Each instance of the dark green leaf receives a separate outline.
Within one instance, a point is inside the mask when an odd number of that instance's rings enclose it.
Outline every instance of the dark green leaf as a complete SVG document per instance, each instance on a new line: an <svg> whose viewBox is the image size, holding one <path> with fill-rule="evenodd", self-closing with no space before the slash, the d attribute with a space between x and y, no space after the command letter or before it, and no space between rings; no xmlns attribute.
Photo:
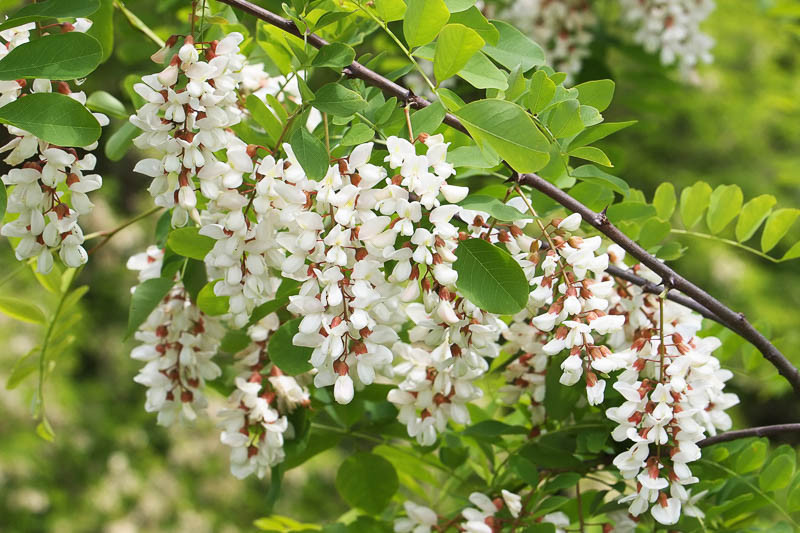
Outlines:
<svg viewBox="0 0 800 533"><path fill-rule="evenodd" d="M100 5L100 0L47 0L45 1L27 5L19 10L7 20L0 25L0 31L30 22L40 21L55 18L87 17L99 9Z"/></svg>
<svg viewBox="0 0 800 533"><path fill-rule="evenodd" d="M529 287L526 277L518 263L505 251L481 239L470 239L460 242L455 252L457 259L453 266L458 274L457 286L460 292L479 308L492 313L503 314L513 314L524 308L528 299Z"/></svg>
<svg viewBox="0 0 800 533"><path fill-rule="evenodd" d="M516 434L525 434L529 431L525 427L519 426L512 426L496 420L484 420L468 427L463 431L462 435L472 437L490 439L495 439L501 435Z"/></svg>
<svg viewBox="0 0 800 533"><path fill-rule="evenodd" d="M413 132L415 137L422 133L432 134L441 124L446 114L446 110L440 101L436 101L430 105L416 111L411 114L411 121ZM405 124L400 135L402 138L408 138L408 128Z"/></svg>
<svg viewBox="0 0 800 533"><path fill-rule="evenodd" d="M263 128L270 140L270 143L276 143L280 137L283 129L282 121L276 117L272 110L259 98L254 94L249 94L246 100L246 106L255 121Z"/></svg>
<svg viewBox="0 0 800 533"><path fill-rule="evenodd" d="M630 190L628 184L622 179L607 173L593 165L582 165L572 171L571 176L579 179L583 181L592 182L602 185L608 186L623 196L627 196Z"/></svg>
<svg viewBox="0 0 800 533"><path fill-rule="evenodd" d="M309 178L316 181L321 180L327 172L329 167L329 158L325 146L305 128L298 128L292 136L290 142L294 154L303 169Z"/></svg>
<svg viewBox="0 0 800 533"><path fill-rule="evenodd" d="M516 472L519 477L531 487L534 488L538 485L539 479L539 475L535 465L531 462L520 455L512 455L509 459L509 466Z"/></svg>
<svg viewBox="0 0 800 533"><path fill-rule="evenodd" d="M101 60L103 51L99 41L81 32L70 32L61 34L49 35L20 45L11 50L0 62L0 80L13 80L23 78L43 78L55 80L71 80L85 77L97 68Z"/></svg>
<svg viewBox="0 0 800 533"><path fill-rule="evenodd" d="M295 346L292 340L294 335L298 333L300 323L303 318L297 318L283 324L270 338L268 346L269 359L286 374L294 376L310 371L312 367L309 362L313 349L305 347Z"/></svg>
<svg viewBox="0 0 800 533"><path fill-rule="evenodd" d="M144 323L150 314L163 299L174 285L174 281L170 279L160 278L155 278L144 281L136 287L131 299L128 321L128 327L126 336L129 336L138 329L141 324Z"/></svg>
<svg viewBox="0 0 800 533"><path fill-rule="evenodd" d="M336 69L341 69L351 64L355 57L355 51L348 45L341 43L331 43L322 47L312 61L312 67L328 67Z"/></svg>
<svg viewBox="0 0 800 533"><path fill-rule="evenodd" d="M136 126L129 122L125 122L122 126L113 133L105 142L104 153L112 161L118 161L123 158L133 143L133 139L142 133Z"/></svg>
<svg viewBox="0 0 800 533"><path fill-rule="evenodd" d="M176 253L182 256L203 261L205 257L212 249L216 242L214 239L200 234L198 227L185 227L175 229L170 232L167 241L167 246Z"/></svg>
<svg viewBox="0 0 800 533"><path fill-rule="evenodd" d="M796 453L794 449L787 445L782 445L772 456L760 474L758 480L760 488L765 491L770 492L784 488L790 483L795 473L796 461Z"/></svg>
<svg viewBox="0 0 800 533"><path fill-rule="evenodd" d="M379 514L387 505L397 490L399 485L396 470L390 462L382 457L371 453L359 452L347 458L341 465L337 473L335 484L338 492L347 503L373 514Z"/></svg>
<svg viewBox="0 0 800 533"><path fill-rule="evenodd" d="M66 147L86 147L97 141L101 133L101 127L92 114L82 105L68 96L58 93L33 93L0 107L0 123L9 124L29 132L49 143Z"/></svg>
<svg viewBox="0 0 800 533"><path fill-rule="evenodd" d="M197 306L201 311L210 316L219 316L227 313L229 309L229 296L217 296L214 292L214 287L219 280L214 280L204 285L197 297Z"/></svg>
<svg viewBox="0 0 800 533"><path fill-rule="evenodd" d="M316 93L312 105L322 112L338 116L349 116L364 109L367 105L367 101L363 99L361 95L337 83L329 83L320 88Z"/></svg>
<svg viewBox="0 0 800 533"><path fill-rule="evenodd" d="M108 60L113 50L114 40L114 0L101 0L101 4L98 10L90 17L92 21L92 25L88 31L87 34L96 39L100 44L103 51L101 63Z"/></svg>

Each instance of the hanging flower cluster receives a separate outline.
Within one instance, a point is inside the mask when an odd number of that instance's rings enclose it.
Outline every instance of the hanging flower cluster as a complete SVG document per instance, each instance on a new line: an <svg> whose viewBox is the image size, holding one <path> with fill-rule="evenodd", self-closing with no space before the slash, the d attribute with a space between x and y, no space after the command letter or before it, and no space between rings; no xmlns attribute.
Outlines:
<svg viewBox="0 0 800 533"><path fill-rule="evenodd" d="M0 149L0 153L7 153L3 161L13 168L0 177L5 185L13 187L8 197L7 212L20 215L0 229L2 236L20 239L15 248L16 258L21 261L36 258L38 272L46 274L52 270L55 251L67 267L77 267L86 263L88 256L83 246L84 235L77 218L91 212L93 205L86 194L101 188L102 176L90 173L95 169L96 157L90 152L97 147L97 143L78 149L55 146L22 129L9 125L5 127L13 139ZM85 106L87 96L81 91L73 91L69 82L41 79L0 81L0 107L28 94L58 91ZM29 42L34 22L0 31L0 60L16 47ZM75 31L84 32L90 28L91 20L78 18L74 23L60 23L43 28L43 34ZM93 114L102 126L108 125L108 117L99 113Z"/></svg>
<svg viewBox="0 0 800 533"><path fill-rule="evenodd" d="M708 63L712 61L711 49L714 43L712 38L700 30L700 26L715 8L714 0L620 0L624 20L635 29L633 41L642 45L649 53L659 53L660 60L665 65L677 64L682 71L691 71L698 63Z"/></svg>
<svg viewBox="0 0 800 533"><path fill-rule="evenodd" d="M221 375L221 370L213 360L225 331L219 321L202 313L191 300L182 284L179 280L135 333L135 339L141 343L131 353L132 358L146 363L134 380L148 388L145 409L149 412L158 412L158 424L168 426L179 420L193 421L208 405L204 391L206 381L215 379ZM146 252L132 256L128 262L128 268L139 272L139 282L160 277L164 252L152 245Z"/></svg>
<svg viewBox="0 0 800 533"><path fill-rule="evenodd" d="M285 375L278 367L271 363L266 349L268 336L279 326L278 315L272 314L250 327L248 331L252 344L237 356L238 375L235 379L236 388L229 398L230 408L220 412L221 441L230 447L231 472L240 479L254 473L261 479L269 468L283 461L285 457L283 447L285 438L292 438L295 431L287 417L299 407L308 407L310 403L309 391L294 377Z"/></svg>
<svg viewBox="0 0 800 533"><path fill-rule="evenodd" d="M593 30L597 20L587 0L524 0L512 2L499 16L513 22L543 48L548 62L554 69L568 74L568 79L580 72L583 60L590 55L589 47L594 39Z"/></svg>

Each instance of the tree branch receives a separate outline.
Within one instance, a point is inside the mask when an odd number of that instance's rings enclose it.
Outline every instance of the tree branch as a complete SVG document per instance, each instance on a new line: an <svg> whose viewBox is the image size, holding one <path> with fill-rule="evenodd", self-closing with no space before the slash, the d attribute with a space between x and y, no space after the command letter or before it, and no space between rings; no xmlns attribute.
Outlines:
<svg viewBox="0 0 800 533"><path fill-rule="evenodd" d="M785 433L800 432L800 423L783 424L757 427L725 432L702 440L697 443L700 448L716 444L749 437L765 437Z"/></svg>
<svg viewBox="0 0 800 533"><path fill-rule="evenodd" d="M691 282L641 247L610 222L604 213L597 213L538 175L530 173L517 176L518 183L534 188L573 212L580 214L584 220L616 243L662 278L665 288L676 289L707 311L701 314L719 322L755 346L762 354L794 388L796 394L800 395L800 371L763 335L750 324L742 313L737 313ZM354 61L342 70L346 76L359 79L382 90L385 94L393 96L417 109L429 106L430 102L407 89ZM319 48L327 44L325 40L314 34L304 34L293 22L245 0L218 0L223 3L250 14L288 33L304 39L314 47ZM443 122L468 135L466 129L456 116L447 113Z"/></svg>

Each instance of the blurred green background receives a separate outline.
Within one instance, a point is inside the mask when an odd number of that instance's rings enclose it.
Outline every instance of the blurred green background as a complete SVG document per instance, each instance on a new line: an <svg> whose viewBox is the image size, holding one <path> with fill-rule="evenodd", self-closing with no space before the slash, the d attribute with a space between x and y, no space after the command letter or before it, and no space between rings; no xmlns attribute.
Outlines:
<svg viewBox="0 0 800 533"><path fill-rule="evenodd" d="M227 448L218 442L218 432L208 420L191 427L160 428L143 408L144 389L132 381L139 365L128 357L133 342L123 341L129 293L136 277L123 267L128 256L143 249L152 239L154 218L123 231L97 254L82 273L80 283L92 286L82 309L85 317L75 328L78 349L60 356L46 389L48 412L57 436L52 445L36 436L30 408L35 378L0 396L0 532L232 532L253 530L252 521L262 515L268 482L251 479L239 482L228 473ZM626 40L624 31L605 20L582 78L612 77L617 83L617 93L606 119L640 121L602 144L616 164L615 172L650 197L660 182L669 181L679 190L701 179L712 185L739 183L748 199L767 192L779 198L778 207L800 207L800 35L791 4L743 0L721 0L703 29L716 39L714 64L701 67L695 79L685 82ZM754 321L800 366L800 261L776 265L737 249L688 237L680 241L690 252L676 264L678 270ZM726 333L720 359L737 374L731 385L743 400L734 415L738 426L797 421L800 411L787 387L755 351ZM345 448L323 453L302 468L288 472L276 512L308 522L331 520L348 509L333 488L334 471ZM84 226L87 232L110 228L150 206L146 178L130 172L138 157L132 152L117 164L100 157L99 170L105 179L102 194L93 196L97 209ZM116 45L114 55L82 86L87 92L104 89L130 104L122 85L126 75L154 71L147 59L156 46L130 27L118 11L115 15ZM187 30L188 0L131 0L126 4L163 37ZM34 327L24 327L0 315L0 334L5 341L0 354L0 383L4 383L16 359L33 347L40 332ZM48 296L28 272L1 286L0 294L26 294L47 303ZM17 266L7 241L0 242L0 271L9 272ZM0 15L14 11L21 1L0 0ZM360 53L385 44L364 43ZM212 396L212 414L223 400ZM797 241L800 230L794 227L791 242ZM109 129L117 129L122 122L115 119Z"/></svg>

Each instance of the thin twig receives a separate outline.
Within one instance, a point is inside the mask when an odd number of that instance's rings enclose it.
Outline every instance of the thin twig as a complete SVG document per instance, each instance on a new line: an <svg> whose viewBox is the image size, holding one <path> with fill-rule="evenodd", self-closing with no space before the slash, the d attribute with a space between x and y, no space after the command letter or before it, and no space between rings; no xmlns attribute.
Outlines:
<svg viewBox="0 0 800 533"><path fill-rule="evenodd" d="M534 188L557 202L572 212L579 213L584 220L616 243L662 278L665 287L678 290L714 314L722 325L730 329L755 346L762 354L794 388L796 394L800 395L800 371L762 334L752 326L743 314L731 309L649 253L610 222L604 213L597 213L548 181L532 173L517 176L517 183ZM394 96L417 110L431 105L429 101L414 94L408 89L390 80L354 61L342 70L346 76L360 79L380 89L386 94ZM314 47L319 48L329 43L315 34L303 34L293 22L245 0L219 0L224 3L254 16L288 33L304 39ZM468 135L466 128L454 115L447 113L443 122Z"/></svg>
<svg viewBox="0 0 800 533"><path fill-rule="evenodd" d="M751 437L766 437L786 433L800 433L800 423L788 423L775 425L755 427L725 432L702 440L697 443L700 448L705 447L720 443Z"/></svg>
<svg viewBox="0 0 800 533"><path fill-rule="evenodd" d="M88 256L94 253L108 242L113 237L118 233L129 226L163 209L162 207L156 206L142 213L111 230L99 232L94 234L90 234L85 237L85 241L96 237L103 237L103 240L90 250L89 249Z"/></svg>

